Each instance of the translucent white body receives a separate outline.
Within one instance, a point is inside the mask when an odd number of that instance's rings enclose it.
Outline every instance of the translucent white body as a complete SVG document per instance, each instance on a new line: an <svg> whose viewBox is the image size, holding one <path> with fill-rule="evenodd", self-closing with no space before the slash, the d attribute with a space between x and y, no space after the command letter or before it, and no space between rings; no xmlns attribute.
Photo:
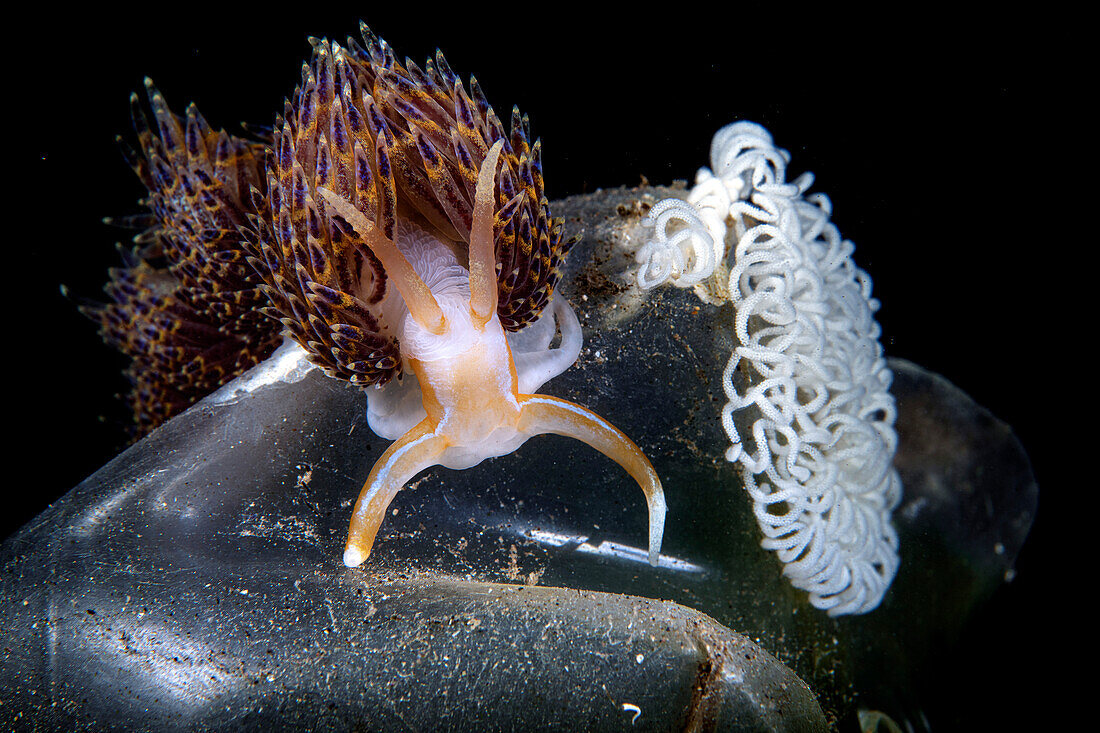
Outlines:
<svg viewBox="0 0 1100 733"><path fill-rule="evenodd" d="M417 325L399 297L385 306L394 309L394 321L402 325L398 334L404 357L425 361L447 354L459 354L476 341L473 324L467 316L470 293L468 271L460 265L451 250L418 228L403 222L397 233L397 245L432 291L442 309L463 328L446 339L438 339ZM556 295L537 321L517 333L504 333L517 374L519 393L532 395L549 380L562 373L575 363L583 344L583 336L578 319L568 302ZM419 380L406 360L403 376L367 391L369 427L381 437L394 441L426 417ZM504 455L515 450L521 442L493 455ZM550 347L560 328L561 339L557 347ZM502 330L495 315L496 325L489 326L490 331ZM463 468L476 465L475 461L465 466L447 466L453 468Z"/></svg>

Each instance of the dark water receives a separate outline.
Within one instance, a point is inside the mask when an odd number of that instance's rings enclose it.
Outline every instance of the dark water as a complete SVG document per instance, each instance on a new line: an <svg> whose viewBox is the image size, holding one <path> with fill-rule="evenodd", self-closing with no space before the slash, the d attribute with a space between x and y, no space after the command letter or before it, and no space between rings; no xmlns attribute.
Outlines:
<svg viewBox="0 0 1100 733"><path fill-rule="evenodd" d="M739 28L767 28L777 43L748 42L745 35L699 15L651 20L589 19L538 7L516 26L464 23L442 15L374 10L365 18L399 53L419 60L440 46L458 74L475 73L499 114L518 103L544 144L544 167L550 198L616 185L689 179L705 163L712 132L735 118L760 121L793 156L792 172L814 171L815 190L829 193L841 233L856 243L856 262L874 278L886 351L941 373L1013 427L1032 457L1038 482L1048 498L1066 481L1050 424L1058 420L1042 390L1050 365L1036 345L1059 323L1035 292L1055 280L1056 262L1027 254L1047 216L1036 166L1021 163L1046 149L1031 141L1037 125L1056 138L1065 110L1050 119L1036 117L1043 94L1013 55L1012 33L976 49L971 33L928 28L919 41L826 33L823 25L780 33L774 17L739 16ZM106 461L126 442L124 409L112 396L126 388L117 359L57 291L61 282L83 297L96 297L115 256L112 246L130 235L98 223L101 216L134 213L141 188L116 151L114 135L129 135L127 96L150 74L177 111L194 99L212 125L234 129L239 120L268 124L294 87L310 34L342 38L356 29L357 14L309 10L260 18L233 11L203 20L147 10L135 15L44 17L16 39L16 88L8 118L19 134L8 133L18 195L9 207L8 278L18 287L8 322L8 354L20 364L15 381L21 437L12 452L17 458L44 445L58 448L45 462L34 464L33 484L20 484L5 520L5 536ZM1027 680L1008 671L1045 660L1042 642L1030 645L1027 659L1004 642L1012 634L1044 628L1039 600L1053 586L1044 509L1019 560L1016 582L1000 590L961 648L945 650L944 677L930 694L929 716L947 725L996 721L1003 712L997 700L1034 698ZM1073 140L1057 142L1059 159L1073 154Z"/></svg>

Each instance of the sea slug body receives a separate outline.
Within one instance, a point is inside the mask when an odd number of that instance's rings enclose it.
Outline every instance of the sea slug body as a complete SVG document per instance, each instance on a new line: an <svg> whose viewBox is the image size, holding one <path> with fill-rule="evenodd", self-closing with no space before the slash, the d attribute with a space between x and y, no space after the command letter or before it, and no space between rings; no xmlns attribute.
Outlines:
<svg viewBox="0 0 1100 733"><path fill-rule="evenodd" d="M134 360L135 383L148 393L181 382L178 372L205 376L216 366L212 387L234 375L224 356L252 333L264 348L245 353L271 353L282 334L298 343L321 370L367 390L369 424L379 434L394 441L373 466L354 508L344 555L345 564L356 567L368 557L390 500L416 473L435 464L461 469L513 451L534 434L555 433L581 439L622 465L645 492L649 515L649 560L657 564L666 509L661 484L650 462L632 441L605 420L579 405L534 391L573 364L581 348L580 326L570 307L555 290L564 260L575 240L563 238L563 221L552 219L543 189L540 142L529 143L528 120L514 108L508 133L472 77L467 88L438 52L422 66L398 62L389 46L362 25L362 43L311 39L314 53L265 146L211 131L192 108L182 122L149 84L156 127L138 122L140 153L131 158L150 191L153 225L144 236L158 245L135 252L129 268L113 273L112 304L85 310ZM174 358L151 361L127 329L136 324ZM146 260L163 256L169 264L155 293ZM197 336L216 336L216 350L192 359L194 350L211 347ZM170 316L177 325L164 334L156 330ZM188 402L202 393L190 380ZM549 346L560 329L560 344Z"/></svg>

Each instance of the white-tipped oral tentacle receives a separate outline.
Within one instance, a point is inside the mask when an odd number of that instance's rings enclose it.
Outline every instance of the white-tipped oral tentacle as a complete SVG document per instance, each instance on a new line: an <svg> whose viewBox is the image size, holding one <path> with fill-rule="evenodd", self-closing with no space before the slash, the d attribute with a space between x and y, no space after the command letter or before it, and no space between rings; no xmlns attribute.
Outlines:
<svg viewBox="0 0 1100 733"><path fill-rule="evenodd" d="M422 470L437 464L446 449L446 440L435 433L435 426L425 419L389 446L373 467L354 507L343 559L346 566L355 567L361 564L369 555L379 528L384 518L390 502L409 480Z"/></svg>
<svg viewBox="0 0 1100 733"><path fill-rule="evenodd" d="M603 418L582 406L557 398L537 394L520 396L522 411L519 428L527 437L550 433L573 438L584 442L618 463L633 477L645 494L649 518L649 563L657 566L663 539L664 522L667 509L660 480L648 459L628 437Z"/></svg>

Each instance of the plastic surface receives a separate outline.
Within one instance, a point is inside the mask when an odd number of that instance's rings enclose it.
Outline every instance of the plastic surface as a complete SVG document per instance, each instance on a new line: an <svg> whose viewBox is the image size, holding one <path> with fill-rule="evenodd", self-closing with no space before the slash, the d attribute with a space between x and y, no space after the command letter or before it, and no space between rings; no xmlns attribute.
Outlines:
<svg viewBox="0 0 1100 733"><path fill-rule="evenodd" d="M1037 492L1026 457L1009 429L943 380L905 362L894 362L904 499L896 514L903 565L881 608L863 616L831 620L785 581L778 560L759 547L759 534L735 467L723 460L721 371L731 347L728 314L705 307L689 292L658 291L645 300L622 284L614 243L636 224L641 206L668 192L643 189L608 191L557 203L555 210L586 232L560 288L579 313L586 340L578 365L550 382L543 391L584 404L616 424L647 452L663 481L669 508L663 555L656 569L646 563L646 506L637 485L618 466L581 443L551 436L533 439L514 454L462 471L430 469L397 496L367 564L351 571L340 562L350 509L373 462L388 444L366 427L366 399L357 390L304 367L291 350L174 419L82 483L3 544L0 621L6 631L0 666L0 721L54 727L286 727L618 729L818 729L864 705L902 716L914 707L906 687L932 641L950 637L1008 574L1034 514Z"/></svg>

